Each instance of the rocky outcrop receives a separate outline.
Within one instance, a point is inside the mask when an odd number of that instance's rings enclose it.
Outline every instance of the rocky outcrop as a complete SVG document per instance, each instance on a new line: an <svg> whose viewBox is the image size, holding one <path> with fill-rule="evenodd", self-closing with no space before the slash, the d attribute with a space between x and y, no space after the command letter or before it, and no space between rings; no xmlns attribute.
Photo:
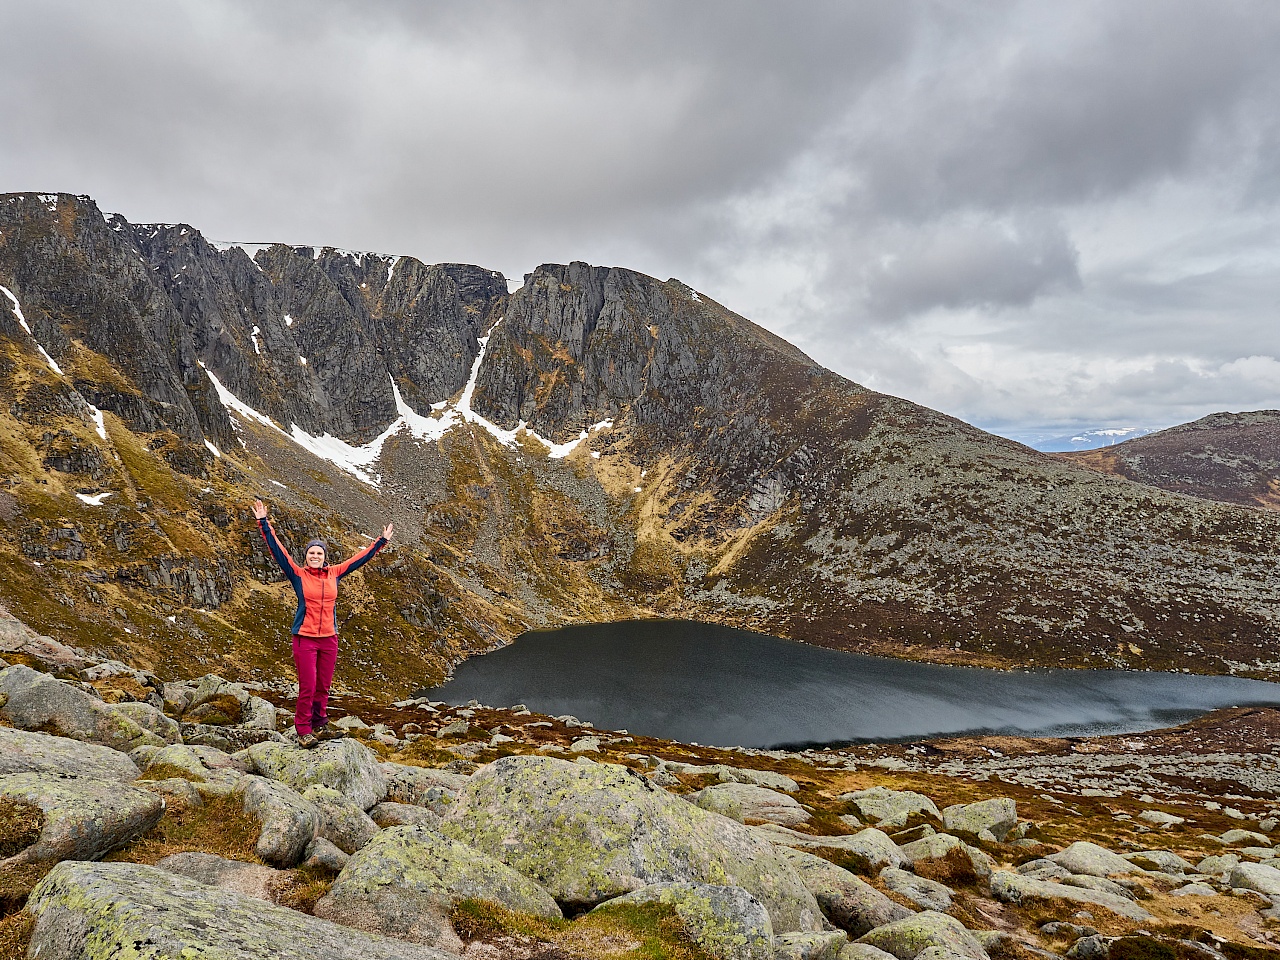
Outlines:
<svg viewBox="0 0 1280 960"><path fill-rule="evenodd" d="M1052 854L1047 858L1061 866L1073 874L1103 877L1115 874L1125 874L1135 872L1141 869L1133 863L1105 848L1088 841L1077 841L1058 853Z"/></svg>
<svg viewBox="0 0 1280 960"><path fill-rule="evenodd" d="M267 862L284 867L297 865L308 846L316 836L319 825L319 814L314 805L300 796L286 785L267 778L249 775L241 779L236 787L245 811L262 826L254 851Z"/></svg>
<svg viewBox="0 0 1280 960"><path fill-rule="evenodd" d="M66 862L58 865L32 892L26 909L35 919L30 954L46 960L103 960L124 955L125 949L146 957L233 956L240 960L315 960L318 956L338 960L457 960L452 955L430 948L368 934L158 869L134 864Z"/></svg>
<svg viewBox="0 0 1280 960"><path fill-rule="evenodd" d="M265 742L247 748L246 756L253 772L288 785L300 792L314 785L329 787L338 791L365 811L386 797L387 780L374 752L356 739L344 739L325 743L315 751L300 751L283 743Z"/></svg>
<svg viewBox="0 0 1280 960"><path fill-rule="evenodd" d="M385 829L348 861L330 891L316 906L317 915L365 930L458 951L462 945L447 918L451 904L467 898L497 902L508 908L541 917L558 918L561 912L548 892L526 877L494 858L424 827L405 826Z"/></svg>
<svg viewBox="0 0 1280 960"><path fill-rule="evenodd" d="M78 777L60 777L54 774L22 773L0 777L0 797L29 803L39 807L44 814L44 825L38 839L16 855L16 859L28 863L74 859L95 859L138 838L158 822L164 810L163 799L148 791L116 781L102 781Z"/></svg>
<svg viewBox="0 0 1280 960"><path fill-rule="evenodd" d="M894 790L884 787L875 787L842 795L839 799L850 803L862 816L886 828L905 825L913 815L925 814L937 821L942 819L942 815L931 799L915 792Z"/></svg>
<svg viewBox="0 0 1280 960"><path fill-rule="evenodd" d="M988 955L973 934L954 918L942 913L927 911L920 914L884 925L864 935L858 942L879 948L901 960L914 960L927 951L937 950L941 953L930 953L931 957L953 956L977 960L988 960Z"/></svg>
<svg viewBox="0 0 1280 960"><path fill-rule="evenodd" d="M811 816L794 798L770 789L749 784L730 782L708 787L691 795L690 799L698 806L742 822L748 819L768 821L785 826L796 826L810 820Z"/></svg>
<svg viewBox="0 0 1280 960"><path fill-rule="evenodd" d="M783 848L782 853L796 870L807 889L814 895L827 919L853 936L857 937L885 924L910 916L910 910L892 900L861 878L818 856L802 851Z"/></svg>
<svg viewBox="0 0 1280 960"><path fill-rule="evenodd" d="M0 726L0 775L19 773L35 773L81 777L103 780L131 781L139 775L139 767L126 755L110 748L43 733L26 731Z"/></svg>
<svg viewBox="0 0 1280 960"><path fill-rule="evenodd" d="M71 776L29 771L0 775L0 870L8 884L52 870L29 896L32 956L108 957L127 947L154 956L213 955L213 944L238 956L289 955L298 946L322 956L481 956L495 949L529 955L587 936L630 936L631 923L646 926L638 938L684 936L713 958L791 960L975 960L1050 947L1079 959L1103 956L1115 939L1074 923L1083 907L1107 930L1131 928L1200 908L1202 898L1233 897L1228 912L1203 906L1204 920L1262 936L1280 901L1280 870L1263 840L1275 826L1271 813L1223 813L1214 841L1240 843L1239 851L1191 863L1170 849L1154 848L1123 856L1087 840L1021 863L1023 848L992 839L1013 815L1008 797L942 813L990 854L922 822L891 837L875 827L832 837L770 824L748 827L660 788L641 772L580 757L574 763L538 755L507 755L468 774L385 763L357 740L309 751L278 743L258 744L233 755L204 744L142 745L129 753L0 726L0 757L30 765L65 756ZM158 870L129 863L93 864L91 858L147 855L156 839L180 843L194 824L235 810L199 810L201 800L234 795L259 828L254 853L272 867L193 850L164 858ZM822 829L830 831L849 802L822 787L848 778L840 753L742 753L802 771ZM581 732L564 721L557 745L541 739L557 726L510 707L501 749L563 748ZM250 701L210 676L192 684L164 686L177 711L208 703L223 713ZM994 917L1003 929L1044 913L1059 917L1037 931L967 929L973 917ZM438 723L504 713L492 708L434 707ZM352 796L378 796L388 783L424 805L383 800L366 811ZM247 860L243 820L211 835ZM600 752L627 750L634 739L597 731ZM87 671L97 681L131 672L121 664L101 664ZM571 915L594 904L593 920L562 926L561 908ZM654 756L627 753L626 759L651 772L664 769ZM164 812L166 799L174 819L136 846ZM422 756L421 749L397 737L401 760ZM473 758L485 748L472 741L452 746ZM931 817L918 794L908 818ZM1002 912L987 897L1026 908ZM726 784L738 791L748 768ZM83 694L76 682L51 680ZM698 768L672 759L671 769ZM455 771L475 765L451 759Z"/></svg>
<svg viewBox="0 0 1280 960"><path fill-rule="evenodd" d="M990 881L991 894L995 899L1011 903L1019 903L1028 898L1051 901L1060 900L1102 906L1123 917L1135 920L1147 920L1151 918L1150 913L1125 897L1072 885L1034 879L1005 871L997 871L992 874Z"/></svg>
<svg viewBox="0 0 1280 960"><path fill-rule="evenodd" d="M821 910L790 867L740 824L671 796L625 767L524 756L499 759L473 776L446 817L444 829L537 881L563 906L588 907L653 882L676 881L728 884L745 888L765 906L776 931L817 929Z"/></svg>
<svg viewBox="0 0 1280 960"><path fill-rule="evenodd" d="M22 665L16 665L0 671L0 698L5 699L0 709L0 716L19 729L44 731L71 738L127 751L143 744L163 745L165 741L86 692Z"/></svg>
<svg viewBox="0 0 1280 960"><path fill-rule="evenodd" d="M776 946L769 917L763 906L745 890L739 887L689 883L664 882L649 885L610 901L595 910L604 912L617 905L655 903L672 907L680 921L686 936L710 956L726 960L771 960L775 955Z"/></svg>

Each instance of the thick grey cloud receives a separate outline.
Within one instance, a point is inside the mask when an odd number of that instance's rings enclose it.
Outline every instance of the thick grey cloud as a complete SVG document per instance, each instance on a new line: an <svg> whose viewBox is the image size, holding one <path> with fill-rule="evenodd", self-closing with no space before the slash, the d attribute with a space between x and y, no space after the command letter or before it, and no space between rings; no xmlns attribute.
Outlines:
<svg viewBox="0 0 1280 960"><path fill-rule="evenodd" d="M50 0L5 4L0 43L0 188L83 191L134 220L190 221L214 238L319 243L486 264L515 277L541 262L586 259L680 278L786 337L846 376L1006 432L1128 424L1166 425L1217 409L1279 406L1280 146L1280 8L1268 0L1037 3L1024 0L775 4L565 0L453 3L389 2Z"/></svg>

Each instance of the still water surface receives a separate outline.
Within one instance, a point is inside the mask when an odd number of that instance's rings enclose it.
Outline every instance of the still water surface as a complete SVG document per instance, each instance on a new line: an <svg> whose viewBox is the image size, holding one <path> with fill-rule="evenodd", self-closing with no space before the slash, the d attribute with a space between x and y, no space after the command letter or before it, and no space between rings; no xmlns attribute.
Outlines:
<svg viewBox="0 0 1280 960"><path fill-rule="evenodd" d="M462 663L448 682L425 693L458 705L470 699L497 706L523 703L536 712L552 715L573 714L600 727L709 745L771 747L911 739L968 732L1069 735L1133 732L1177 724L1209 710L1232 705L1280 705L1280 684L1227 677L1093 670L1010 672L926 664L843 653L744 631L684 621L649 620L579 626L526 633L507 647Z"/></svg>

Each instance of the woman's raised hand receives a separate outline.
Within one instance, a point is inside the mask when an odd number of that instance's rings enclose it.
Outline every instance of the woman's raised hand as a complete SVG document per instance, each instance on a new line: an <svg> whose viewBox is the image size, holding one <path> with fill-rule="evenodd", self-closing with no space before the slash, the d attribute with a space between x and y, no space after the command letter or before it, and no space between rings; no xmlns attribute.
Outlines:
<svg viewBox="0 0 1280 960"><path fill-rule="evenodd" d="M266 518L268 513L267 508L261 499L255 499L253 507L253 513L256 519L260 520Z"/></svg>
<svg viewBox="0 0 1280 960"><path fill-rule="evenodd" d="M392 538L394 534L394 523L389 523L384 527L382 535L383 539L389 542Z"/></svg>

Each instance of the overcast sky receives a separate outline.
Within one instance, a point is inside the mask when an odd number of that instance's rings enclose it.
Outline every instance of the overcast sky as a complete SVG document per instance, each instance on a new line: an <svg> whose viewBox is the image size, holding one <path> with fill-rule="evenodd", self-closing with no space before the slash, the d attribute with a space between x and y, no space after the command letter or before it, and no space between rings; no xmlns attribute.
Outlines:
<svg viewBox="0 0 1280 960"><path fill-rule="evenodd" d="M517 278L540 263L578 259L678 278L793 342L837 373L1021 439L1097 426L1170 426L1216 410L1280 408L1280 5L1273 0L810 2L569 0L324 2L317 0L0 1L0 189L82 192L133 221L191 222L212 239L317 244L482 264Z"/></svg>

